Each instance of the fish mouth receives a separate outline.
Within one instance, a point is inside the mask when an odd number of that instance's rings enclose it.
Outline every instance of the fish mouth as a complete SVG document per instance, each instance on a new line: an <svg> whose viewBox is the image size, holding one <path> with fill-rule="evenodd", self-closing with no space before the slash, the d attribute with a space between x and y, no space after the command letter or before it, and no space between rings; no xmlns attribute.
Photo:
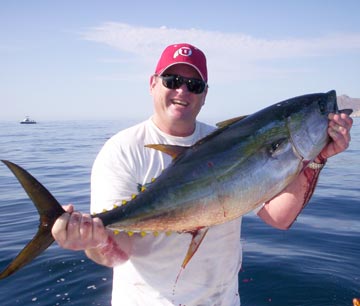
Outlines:
<svg viewBox="0 0 360 306"><path fill-rule="evenodd" d="M338 110L338 114L339 112L340 114L343 113L347 114L349 116L352 114L353 110L354 109L341 109L343 110Z"/></svg>
<svg viewBox="0 0 360 306"><path fill-rule="evenodd" d="M328 99L327 103L332 102L333 106L333 108L332 109L328 111L328 113L332 113L339 114L344 113L350 116L353 111L353 109L345 109L339 110L337 100L336 91L334 90L327 92L328 98ZM331 106L331 103L330 104Z"/></svg>

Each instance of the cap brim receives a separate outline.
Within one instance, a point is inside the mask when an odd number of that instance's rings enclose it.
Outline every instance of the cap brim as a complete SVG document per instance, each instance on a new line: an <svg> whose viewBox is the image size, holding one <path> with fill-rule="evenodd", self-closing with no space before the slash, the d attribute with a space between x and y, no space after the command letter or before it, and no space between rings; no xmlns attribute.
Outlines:
<svg viewBox="0 0 360 306"><path fill-rule="evenodd" d="M186 62L175 62L177 63L173 63L167 66L161 71L160 70L159 75L161 75L168 69L173 66L180 64L185 64L189 66L190 66L195 69L203 81L206 82L205 78L204 77L198 68L194 65L190 63Z"/></svg>

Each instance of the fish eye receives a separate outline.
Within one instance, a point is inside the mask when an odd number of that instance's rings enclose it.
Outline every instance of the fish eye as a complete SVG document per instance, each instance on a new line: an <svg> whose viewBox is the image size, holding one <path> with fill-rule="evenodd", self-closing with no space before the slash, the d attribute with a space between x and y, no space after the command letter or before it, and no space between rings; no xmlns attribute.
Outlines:
<svg viewBox="0 0 360 306"><path fill-rule="evenodd" d="M286 138L281 138L270 144L269 149L269 154L274 157L282 152L284 148L284 145L286 148Z"/></svg>
<svg viewBox="0 0 360 306"><path fill-rule="evenodd" d="M280 145L280 143L278 142L274 142L276 143L272 143L271 146L271 151L273 152L277 150L277 149Z"/></svg>

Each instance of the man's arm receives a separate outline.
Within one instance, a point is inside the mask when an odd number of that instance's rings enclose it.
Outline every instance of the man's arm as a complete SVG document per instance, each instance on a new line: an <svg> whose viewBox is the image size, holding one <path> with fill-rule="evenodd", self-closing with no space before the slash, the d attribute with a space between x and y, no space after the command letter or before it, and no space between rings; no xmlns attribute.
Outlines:
<svg viewBox="0 0 360 306"><path fill-rule="evenodd" d="M265 204L263 208L258 212L258 216L264 220L267 224L280 229L288 229L293 223L309 200L315 187L320 170L321 169L314 169L306 168L283 192ZM328 158L342 152L348 148L350 141L350 131L353 121L348 115L341 113L343 114L330 114L328 132L331 139L331 142L323 149L318 158L314 159L316 163L323 163Z"/></svg>
<svg viewBox="0 0 360 306"><path fill-rule="evenodd" d="M67 211L57 219L52 229L52 235L59 245L65 249L85 251L87 257L99 264L110 267L114 266L128 260L130 255L131 243L130 237L125 233L114 234L113 231L105 227L99 218L93 218L88 214L83 214L74 210L73 204L63 207ZM113 207L114 203L120 202L136 192L137 187L134 170L128 164L127 152L122 152L118 144L110 139L105 144L99 153L93 164L91 175L91 211L99 212L105 209L109 210Z"/></svg>

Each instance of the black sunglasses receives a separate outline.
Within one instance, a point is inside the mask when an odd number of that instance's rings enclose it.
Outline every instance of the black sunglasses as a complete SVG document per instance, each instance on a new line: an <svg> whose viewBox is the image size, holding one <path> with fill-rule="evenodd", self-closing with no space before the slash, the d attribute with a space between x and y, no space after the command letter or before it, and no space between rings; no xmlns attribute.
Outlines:
<svg viewBox="0 0 360 306"><path fill-rule="evenodd" d="M207 85L203 80L195 78L188 78L178 75L173 75L170 74L166 75L162 75L158 76L162 79L162 85L169 89L176 89L180 88L183 84L186 84L186 86L189 92L196 94L201 94L205 89Z"/></svg>

